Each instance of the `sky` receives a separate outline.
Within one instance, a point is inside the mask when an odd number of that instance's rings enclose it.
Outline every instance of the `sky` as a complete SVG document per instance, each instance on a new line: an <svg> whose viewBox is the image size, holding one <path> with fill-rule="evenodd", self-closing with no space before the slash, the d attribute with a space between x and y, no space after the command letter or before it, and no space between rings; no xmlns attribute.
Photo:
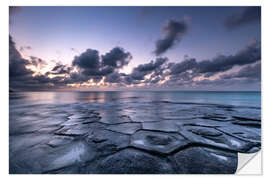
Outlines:
<svg viewBox="0 0 270 180"><path fill-rule="evenodd" d="M9 37L9 66L10 88L16 90L34 91L39 90L126 90L133 89L168 90L261 90L261 16L260 7L10 7L9 26L10 30Z"/></svg>

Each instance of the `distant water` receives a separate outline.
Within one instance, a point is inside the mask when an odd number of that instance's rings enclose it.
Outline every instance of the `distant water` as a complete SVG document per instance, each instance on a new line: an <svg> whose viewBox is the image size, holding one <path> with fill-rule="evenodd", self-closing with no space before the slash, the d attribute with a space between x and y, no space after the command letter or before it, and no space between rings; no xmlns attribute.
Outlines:
<svg viewBox="0 0 270 180"><path fill-rule="evenodd" d="M31 104L55 104L76 103L80 102L99 103L122 102L148 102L189 103L216 104L221 105L244 106L261 108L261 92L234 92L208 91L131 91L101 91L99 92L24 92L10 93L10 105Z"/></svg>

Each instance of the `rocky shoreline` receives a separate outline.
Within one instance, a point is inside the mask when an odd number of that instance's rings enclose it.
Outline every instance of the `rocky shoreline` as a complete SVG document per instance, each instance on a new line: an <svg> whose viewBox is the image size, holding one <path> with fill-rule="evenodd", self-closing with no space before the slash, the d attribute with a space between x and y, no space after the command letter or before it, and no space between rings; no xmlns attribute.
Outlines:
<svg viewBox="0 0 270 180"><path fill-rule="evenodd" d="M38 174L46 173L53 174L61 173L68 174L174 174L228 174L235 173L237 166L237 153L251 153L259 151L261 147L261 131L260 108L251 112L249 107L239 107L204 104L176 104L165 102L155 102L158 107L162 106L162 109L153 109L153 105L147 103L139 105L135 103L127 105L119 103L95 104L83 103L61 104L57 105L49 104L10 106L10 116L9 161L11 174L25 174L29 173Z"/></svg>

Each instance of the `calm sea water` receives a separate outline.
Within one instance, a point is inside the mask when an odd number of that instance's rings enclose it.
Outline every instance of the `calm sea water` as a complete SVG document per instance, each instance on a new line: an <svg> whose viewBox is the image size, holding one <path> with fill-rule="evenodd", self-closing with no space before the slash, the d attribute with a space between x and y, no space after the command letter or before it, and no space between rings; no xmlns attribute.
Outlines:
<svg viewBox="0 0 270 180"><path fill-rule="evenodd" d="M261 107L261 92L223 92L187 91L138 91L134 92L122 91L106 91L104 92L26 92L10 93L10 105L33 104L56 104L75 103L80 102L99 103L122 102L161 102L184 103L195 103L212 104L227 105L238 106Z"/></svg>

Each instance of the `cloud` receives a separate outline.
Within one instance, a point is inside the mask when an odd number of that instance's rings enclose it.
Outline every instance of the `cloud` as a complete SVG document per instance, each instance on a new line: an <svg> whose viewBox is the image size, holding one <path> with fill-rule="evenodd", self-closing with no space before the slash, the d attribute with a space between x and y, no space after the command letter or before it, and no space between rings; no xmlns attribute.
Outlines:
<svg viewBox="0 0 270 180"><path fill-rule="evenodd" d="M241 66L242 65L251 64L261 60L261 47L259 42L258 41L255 41L251 42L247 45L241 50L236 53L235 55L231 55L227 56L223 55L218 56L211 60L207 60L199 62L198 61L198 66L197 68L200 73L213 73L222 72L226 71L230 69L234 66L237 65Z"/></svg>
<svg viewBox="0 0 270 180"><path fill-rule="evenodd" d="M150 63L142 64L134 68L131 74L130 73L131 79L136 80L143 80L145 75L149 74L154 71L159 70L160 70L161 66L166 62L169 60L166 58L158 58L154 61L156 62L152 61Z"/></svg>
<svg viewBox="0 0 270 180"><path fill-rule="evenodd" d="M225 22L225 26L230 29L233 29L245 25L259 21L260 21L261 17L261 8L259 7L246 7L243 11L239 12L237 12L233 14L229 17L227 18Z"/></svg>
<svg viewBox="0 0 270 180"><path fill-rule="evenodd" d="M72 67L67 66L69 65L64 65L60 63L57 64L57 65L53 67L53 69L48 73L56 75L59 74L70 74L70 73L72 69Z"/></svg>
<svg viewBox="0 0 270 180"><path fill-rule="evenodd" d="M82 71L82 75L83 74L87 76L104 76L109 74L115 71L114 70L112 67L103 67L99 69L85 69Z"/></svg>
<svg viewBox="0 0 270 180"><path fill-rule="evenodd" d="M182 62L178 63L172 63L168 66L170 66L170 69L171 73L169 74L179 74L188 70L190 70L197 67L197 64L196 59L192 58L191 59L187 59Z"/></svg>
<svg viewBox="0 0 270 180"><path fill-rule="evenodd" d="M114 72L126 65L128 64L132 57L132 56L129 52L125 52L124 48L116 47L111 50L111 51L100 57L98 50L88 49L77 57L76 55L72 63L73 68L74 67L78 67L80 72L80 75L89 77L91 76L95 76L92 78L97 78L97 76L105 76Z"/></svg>
<svg viewBox="0 0 270 180"><path fill-rule="evenodd" d="M170 70L162 75L164 80L166 76L168 80L163 84L169 87L177 87L175 86L187 87L216 86L220 86L226 83L227 85L240 83L239 84L251 83L256 83L260 82L260 78L261 48L260 43L254 40L249 42L246 46L235 54L226 56L224 55L215 57L215 58L198 62L193 58L187 58L183 61L178 63L169 63L166 70ZM242 68L238 73L233 73L232 69L237 66Z"/></svg>
<svg viewBox="0 0 270 180"><path fill-rule="evenodd" d="M109 53L105 53L107 54L101 56L102 60L102 65L105 66L110 66L116 68L121 68L129 63L129 62L132 58L131 54L129 52L125 52L125 50L123 48L119 47L115 47Z"/></svg>
<svg viewBox="0 0 270 180"><path fill-rule="evenodd" d="M237 72L235 73L223 75L221 78L224 79L242 78L250 79L261 80L261 62L259 62L254 65L249 65L242 68Z"/></svg>
<svg viewBox="0 0 270 180"><path fill-rule="evenodd" d="M29 50L33 49L32 48L31 46L21 46L20 49L20 51Z"/></svg>
<svg viewBox="0 0 270 180"><path fill-rule="evenodd" d="M100 60L99 52L96 50L91 49L87 49L87 50L78 56L75 56L74 61L73 59L72 66L74 67L78 67L79 71L80 71L79 74L81 76L87 76L89 80L90 76L100 76L108 74L113 72L113 68L107 67L102 67ZM88 79L85 77L77 78L76 76L76 79Z"/></svg>
<svg viewBox="0 0 270 180"><path fill-rule="evenodd" d="M113 83L118 83L122 82L122 75L120 73L116 72L112 73L107 76L106 77L104 81L106 82Z"/></svg>
<svg viewBox="0 0 270 180"><path fill-rule="evenodd" d="M100 65L99 58L99 52L96 50L90 49L88 49L80 55L75 57L72 63L73 66L76 66L83 69L94 69L92 70L98 69Z"/></svg>
<svg viewBox="0 0 270 180"><path fill-rule="evenodd" d="M47 62L43 60L40 58L34 56L30 56L30 58L29 62L34 66L40 68L42 68L47 65Z"/></svg>
<svg viewBox="0 0 270 180"><path fill-rule="evenodd" d="M175 63L169 63L169 59L164 57L158 57L148 63L140 64L134 68L130 74L120 73L119 69L129 62L132 57L130 53L121 48L116 47L101 57L98 51L93 49L89 49L74 58L71 65L65 65L59 62L52 68L48 71L42 74L26 68L30 66L35 66L38 70L42 66L46 66L45 61L37 57L30 56L28 59L23 58L17 49L11 37L10 38L9 55L10 81L10 87L14 89L29 90L43 90L67 88L67 84L82 84L90 80L97 83L103 81L106 85L117 85L117 87L126 87L130 85L133 87L139 87L152 88L156 87L163 88L207 88L235 85L251 83L260 84L261 64L261 47L259 42L254 40L249 42L248 44L234 55L226 55L218 56L212 59L197 62L194 58L185 57L182 62ZM236 72L235 69L241 69Z"/></svg>
<svg viewBox="0 0 270 180"><path fill-rule="evenodd" d="M167 61L169 60L166 58L157 58L154 63L154 61L149 62L151 63L142 64L135 68L134 70L137 71L143 72L152 71L160 67Z"/></svg>
<svg viewBox="0 0 270 180"><path fill-rule="evenodd" d="M9 76L11 81L17 77L19 77L32 76L30 75L34 72L30 71L32 70L26 69L26 65L29 65L30 63L29 61L23 58L22 57L18 50L16 49L15 44L11 36L9 36Z"/></svg>
<svg viewBox="0 0 270 180"><path fill-rule="evenodd" d="M199 77L204 79L208 79L217 74L225 72L230 70L236 66L244 66L256 63L261 61L261 47L259 42L254 40L249 42L244 48L239 51L234 55L227 55L229 56L221 55L209 60L205 60L198 62L193 58L187 58L183 61L178 63L169 63L167 67L170 73L165 75L170 75L170 81L167 82L172 84L177 82L181 82L194 83L193 79ZM258 75L258 71L250 72L250 74ZM250 67L246 70L252 70ZM245 72L241 72L242 76ZM236 76L240 77L240 73ZM230 78L233 75L230 73ZM227 78L229 78L229 75L226 75ZM223 80L225 78L224 74ZM208 82L207 80L203 82Z"/></svg>
<svg viewBox="0 0 270 180"><path fill-rule="evenodd" d="M11 36L9 38L9 84L10 88L18 90L40 90L51 89L55 88L56 89L60 87L61 86L65 86L65 84L63 84L62 78L57 77L53 78L50 78L45 75L38 75L34 76L35 72L29 69L27 69L27 66L32 66L39 67L47 63L43 60L39 58L31 56L29 60L22 58L21 54L20 53L16 48L15 44Z"/></svg>
<svg viewBox="0 0 270 180"><path fill-rule="evenodd" d="M174 45L180 42L183 36L187 33L188 29L188 21L186 17L184 20L179 21L171 19L167 21L165 25L162 30L164 34L164 38L157 41L156 44L156 48L154 52L156 55L160 55L164 53L169 49L173 47Z"/></svg>

